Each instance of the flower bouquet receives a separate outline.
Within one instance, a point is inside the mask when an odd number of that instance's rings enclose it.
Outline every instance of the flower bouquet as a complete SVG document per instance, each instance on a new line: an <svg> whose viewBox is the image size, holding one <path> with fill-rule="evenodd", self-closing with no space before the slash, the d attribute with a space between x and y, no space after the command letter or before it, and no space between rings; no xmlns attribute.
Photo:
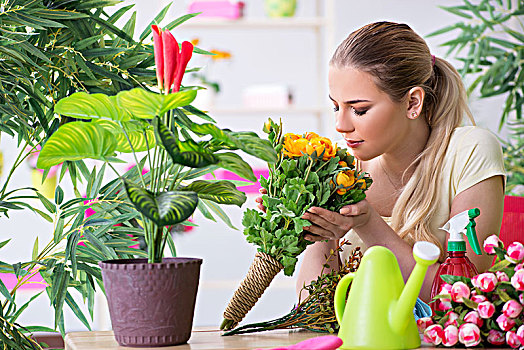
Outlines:
<svg viewBox="0 0 524 350"><path fill-rule="evenodd" d="M311 242L303 239L303 227L312 224L301 217L311 207L320 207L333 211L339 211L343 206L355 203L365 198L365 192L373 182L369 176L355 169L354 157L332 143L329 139L310 132L303 135L290 134L282 135L282 126L269 119L264 126L264 130L278 155L277 163L269 164L269 175L267 179L260 177L261 186L268 192L262 196L266 212L250 209L246 210L243 219L244 231L247 241L258 246L258 251L246 277L236 291L224 313L224 319L220 328L226 330L234 328L254 305L277 274L283 269L287 277L293 274L298 257Z"/></svg>
<svg viewBox="0 0 524 350"><path fill-rule="evenodd" d="M417 321L420 330L424 332L424 341L435 345L454 346L459 342L467 347L478 346L507 346L517 348L524 344L524 316L522 312L524 301L524 269L523 265L524 253L524 246L519 242L514 242L505 249L502 242L495 234L485 239L484 250L489 254L497 254L496 263L485 273L479 274L470 279L460 276L444 275L440 277L447 283L433 301L440 300L440 310L430 318L424 318Z"/></svg>

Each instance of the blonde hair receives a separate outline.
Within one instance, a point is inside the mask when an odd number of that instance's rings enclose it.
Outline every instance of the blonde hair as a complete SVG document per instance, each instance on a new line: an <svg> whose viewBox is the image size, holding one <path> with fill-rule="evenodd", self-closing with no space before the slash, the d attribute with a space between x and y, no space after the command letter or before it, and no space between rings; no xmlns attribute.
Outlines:
<svg viewBox="0 0 524 350"><path fill-rule="evenodd" d="M430 223L438 203L439 180L437 175L442 173L445 154L454 129L461 125L466 113L474 126L475 122L467 104L467 95L460 76L454 67L445 60L432 56L426 42L407 25L388 22L377 22L365 26L351 33L339 46L330 61L330 65L337 67L351 67L371 74L378 88L388 94L393 101L402 102L410 88L419 86L424 89L425 95L421 117L425 118L430 128L430 135L425 148L410 166L415 168L412 176L406 185L395 204L392 215L392 227L399 235L411 244L421 240L432 242L440 246L443 258L444 250L437 238L431 233Z"/></svg>

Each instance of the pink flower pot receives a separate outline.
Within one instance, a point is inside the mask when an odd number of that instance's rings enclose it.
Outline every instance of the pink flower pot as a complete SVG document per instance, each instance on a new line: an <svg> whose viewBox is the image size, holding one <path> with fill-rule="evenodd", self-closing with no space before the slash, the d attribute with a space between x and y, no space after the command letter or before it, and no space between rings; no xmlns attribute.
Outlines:
<svg viewBox="0 0 524 350"><path fill-rule="evenodd" d="M139 347L152 347L174 345L186 343L190 338L202 259L192 258L164 258L162 263L147 264L147 259L127 259L103 261L99 263L102 271L103 280L109 307L109 312L116 341L122 346Z"/></svg>

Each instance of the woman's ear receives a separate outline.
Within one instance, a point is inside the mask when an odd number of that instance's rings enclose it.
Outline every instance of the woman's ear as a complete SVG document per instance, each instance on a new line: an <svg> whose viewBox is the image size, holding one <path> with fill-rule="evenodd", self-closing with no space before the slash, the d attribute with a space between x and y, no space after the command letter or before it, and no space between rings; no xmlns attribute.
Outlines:
<svg viewBox="0 0 524 350"><path fill-rule="evenodd" d="M425 96L425 92L423 88L418 86L409 90L407 97L407 104L408 102L407 111L407 117L410 119L417 119L421 115L422 111L424 98Z"/></svg>

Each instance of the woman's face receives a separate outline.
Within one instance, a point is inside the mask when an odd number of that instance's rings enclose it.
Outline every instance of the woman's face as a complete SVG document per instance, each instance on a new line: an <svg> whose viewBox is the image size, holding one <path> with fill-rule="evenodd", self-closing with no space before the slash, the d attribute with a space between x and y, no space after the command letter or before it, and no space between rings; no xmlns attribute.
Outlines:
<svg viewBox="0 0 524 350"><path fill-rule="evenodd" d="M354 156L361 160L366 161L385 153L398 151L406 146L410 128L407 116L407 103L394 103L387 94L379 89L374 82L372 76L368 73L347 67L341 68L330 66L329 73L329 93L334 105L337 131L341 133L346 141L348 147L352 148Z"/></svg>

